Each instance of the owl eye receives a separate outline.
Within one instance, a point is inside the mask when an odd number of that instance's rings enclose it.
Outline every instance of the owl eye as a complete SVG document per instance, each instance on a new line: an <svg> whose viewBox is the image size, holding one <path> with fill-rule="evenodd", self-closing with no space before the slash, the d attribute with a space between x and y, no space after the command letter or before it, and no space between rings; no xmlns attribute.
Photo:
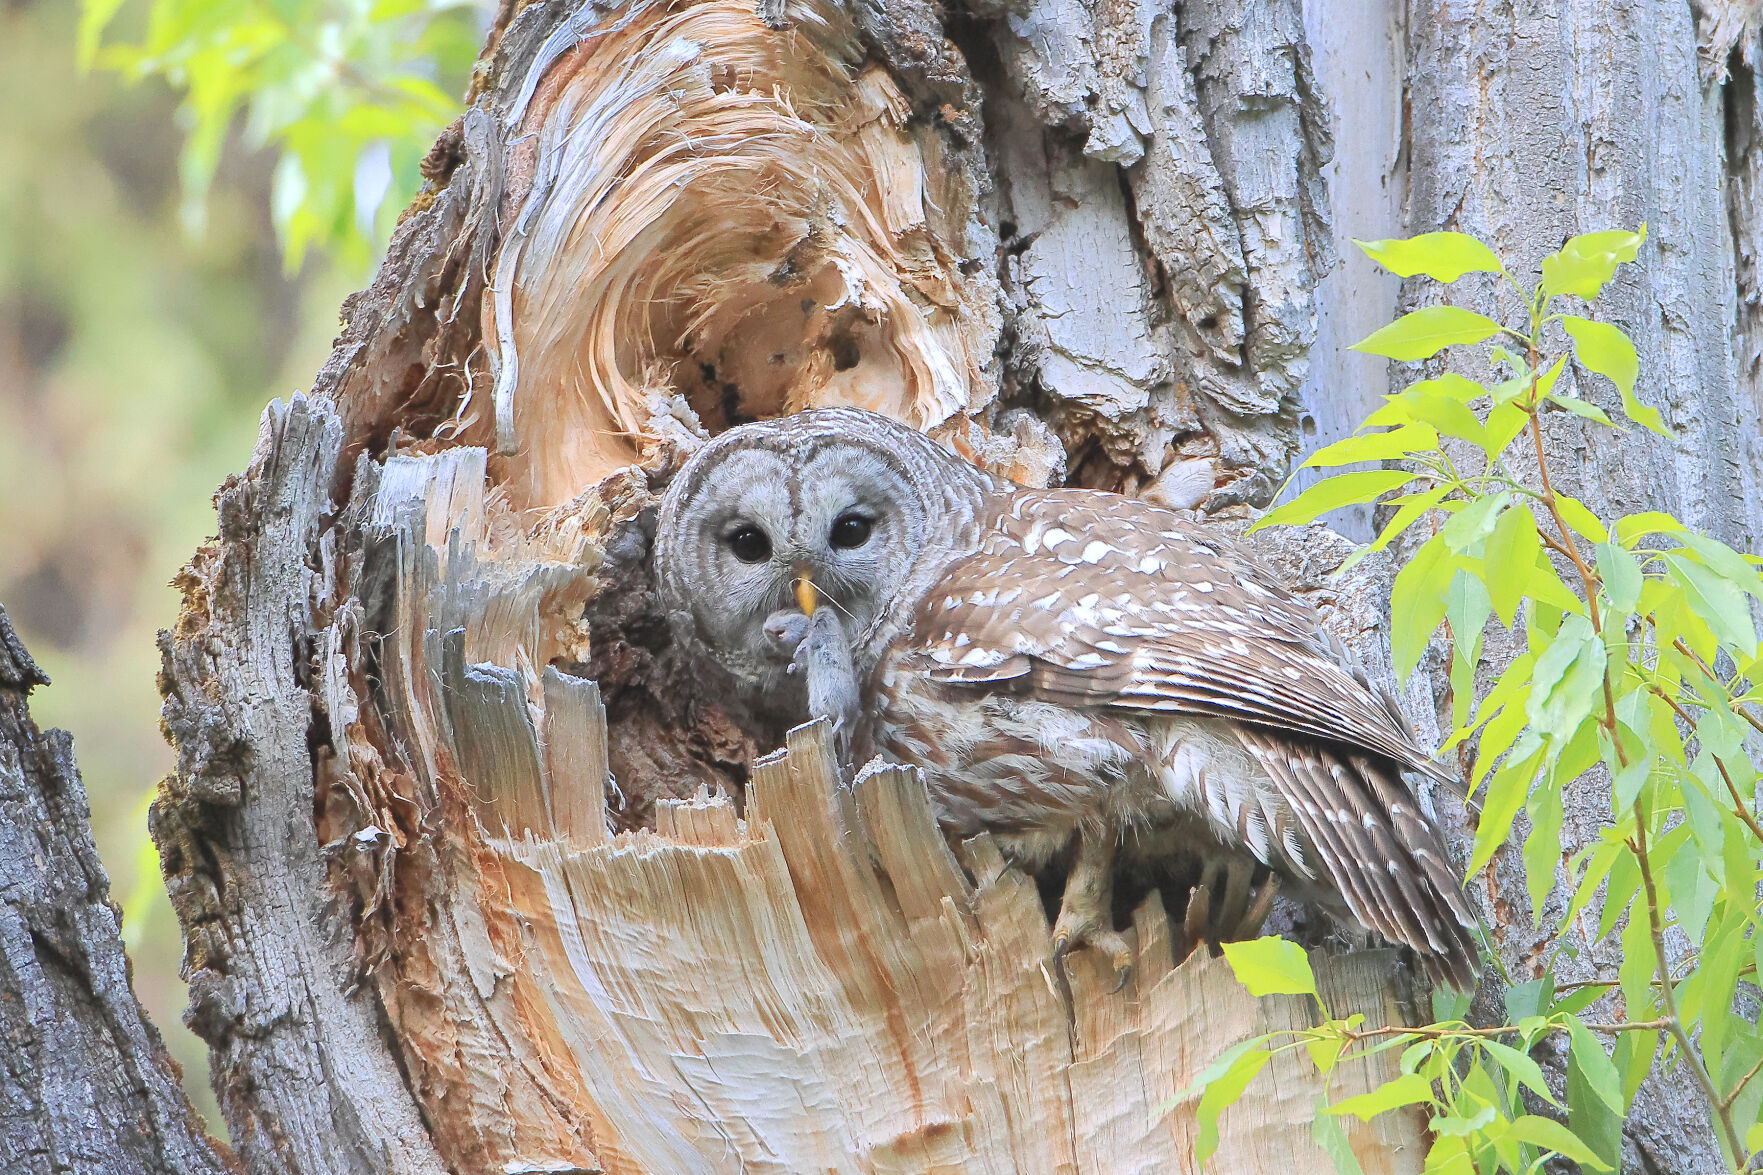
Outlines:
<svg viewBox="0 0 1763 1175"><path fill-rule="evenodd" d="M848 513L838 517L833 524L828 538L833 547L843 549L852 549L864 545L871 536L873 525L872 520L860 514Z"/></svg>
<svg viewBox="0 0 1763 1175"><path fill-rule="evenodd" d="M727 534L724 540L730 551L743 563L754 564L764 562L772 556L772 545L766 533L757 526L745 525Z"/></svg>

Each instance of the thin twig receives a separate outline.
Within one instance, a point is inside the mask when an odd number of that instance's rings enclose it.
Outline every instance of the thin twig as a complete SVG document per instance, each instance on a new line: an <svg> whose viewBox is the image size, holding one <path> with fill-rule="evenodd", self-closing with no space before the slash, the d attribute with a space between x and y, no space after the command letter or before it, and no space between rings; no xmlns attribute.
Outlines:
<svg viewBox="0 0 1763 1175"><path fill-rule="evenodd" d="M1590 987L1612 988L1620 985L1620 980L1601 980L1579 981L1557 985L1554 990L1557 994L1579 990ZM1678 962L1678 969L1685 977L1701 963L1700 956L1692 955ZM1744 979L1750 976L1756 969L1755 963L1747 963L1737 971L1737 978ZM1648 981L1653 986L1658 986L1661 981L1656 977ZM1680 982L1681 978L1674 978L1673 982Z"/></svg>
<svg viewBox="0 0 1763 1175"><path fill-rule="evenodd" d="M1733 802L1736 814L1758 840L1763 843L1763 828L1747 806L1722 759L1709 752L1723 780ZM1678 717L1694 729L1695 720L1676 699L1655 682L1647 681L1647 688L1671 707Z"/></svg>
<svg viewBox="0 0 1763 1175"><path fill-rule="evenodd" d="M1585 561L1572 536L1572 531L1559 507L1558 498L1553 488L1540 429L1540 415L1535 402L1538 381L1536 344L1533 338L1529 346L1528 359L1532 372L1531 398L1527 405L1529 431L1532 438L1543 491L1541 497L1560 533L1560 544L1556 547L1572 562L1580 577L1588 610L1588 617L1595 633L1602 636L1603 626L1597 599L1600 577ZM1628 767L1627 757L1618 734L1612 687L1607 673L1601 683L1605 706L1605 716L1602 723L1608 733L1620 767Z"/></svg>
<svg viewBox="0 0 1763 1175"><path fill-rule="evenodd" d="M1763 720L1754 715L1735 699L1731 698L1731 687L1717 676L1713 670L1682 638L1674 638L1674 647L1695 661L1700 670L1725 693L1734 711L1757 731L1763 734Z"/></svg>
<svg viewBox="0 0 1763 1175"><path fill-rule="evenodd" d="M1345 1030L1344 1034L1350 1042L1389 1037L1408 1037L1433 1040L1449 1038L1489 1038L1520 1033L1521 1029L1513 1024L1485 1028L1452 1028L1439 1026L1413 1027L1396 1026L1359 1030ZM1668 1020L1661 1018L1648 1021L1630 1021L1615 1023L1582 1023L1583 1027L1595 1032L1610 1034L1643 1031L1661 1031L1669 1028ZM1548 1024L1544 1030L1551 1032L1568 1032L1566 1025Z"/></svg>
<svg viewBox="0 0 1763 1175"><path fill-rule="evenodd" d="M1565 557L1571 558L1571 553L1568 548L1552 536L1538 529L1539 540L1549 549Z"/></svg>
<svg viewBox="0 0 1763 1175"><path fill-rule="evenodd" d="M1729 1110L1750 1080L1763 1070L1763 1056L1740 1078L1735 1086L1722 1100L1722 1106Z"/></svg>

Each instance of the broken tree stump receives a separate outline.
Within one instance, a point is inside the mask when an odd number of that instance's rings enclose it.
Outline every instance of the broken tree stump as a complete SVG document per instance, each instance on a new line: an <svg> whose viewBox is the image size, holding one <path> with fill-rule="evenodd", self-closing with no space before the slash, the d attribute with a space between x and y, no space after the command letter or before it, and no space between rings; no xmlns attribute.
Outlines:
<svg viewBox="0 0 1763 1175"><path fill-rule="evenodd" d="M289 598L250 585L280 568L244 558L296 519L318 446L337 434L323 405L303 400L271 411L251 475L228 491L266 504L255 540L227 536L193 568L185 590L219 631L252 633L300 661L287 693L327 716L325 742L293 748L311 767L268 773L255 743L223 764L243 768L234 793L205 803L246 829L205 851L240 877L214 893L275 885L285 903L220 905L191 943L229 943L227 982L198 992L198 1023L227 996L255 1008L254 970L272 967L305 990L266 1016L222 1026L233 1079L299 1047L322 1065L324 1097L304 1139L285 1129L283 1096L313 1110L314 1089L222 1087L247 1140L275 1136L288 1170L324 1170L323 1146L401 1148L386 1169L475 1171L1193 1171L1194 1102L1173 1099L1225 1047L1256 1032L1307 1022L1307 1000L1250 997L1205 949L1187 953L1156 892L1133 914L1138 963L1121 991L1088 951L1071 961L1069 989L1052 966L1048 919L1035 887L982 837L950 850L915 773L895 767L840 781L818 726L790 731L787 750L757 759L742 791L657 798L652 828L612 832L609 738L598 685L584 676L576 618L614 573L596 544L620 512L590 495L525 534L496 535L481 449L358 462L349 505L335 512L334 551L354 551L363 595L340 601L330 624L308 635L289 625ZM1222 1119L1222 1170L1272 1171L1325 1161L1308 1136L1321 1081L1301 1052L1284 1053ZM1332 1010L1380 1025L1400 1019L1390 951L1315 960ZM1349 1133L1367 1172L1417 1170L1424 1150L1416 1121L1392 1114ZM264 656L244 641L186 641L211 666ZM275 712L287 700L245 687L210 715ZM1337 1078L1336 1097L1394 1075L1388 1053ZM254 844L273 835L281 859L307 862L310 889L274 872ZM155 823L165 833L197 801L168 792ZM193 732L198 710L173 694L173 722ZM302 910L310 922L295 936L280 921ZM350 1025L383 1017L383 1030L360 1035ZM342 1141L330 1113L360 1133Z"/></svg>

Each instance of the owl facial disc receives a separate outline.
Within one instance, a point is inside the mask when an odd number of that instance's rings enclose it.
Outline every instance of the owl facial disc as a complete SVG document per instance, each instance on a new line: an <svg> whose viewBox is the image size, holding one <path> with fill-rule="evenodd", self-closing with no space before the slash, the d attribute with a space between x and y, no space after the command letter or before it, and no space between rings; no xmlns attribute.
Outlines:
<svg viewBox="0 0 1763 1175"><path fill-rule="evenodd" d="M832 409L738 427L719 436L692 458L670 484L663 501L655 551L658 584L676 634L699 648L731 673L746 702L781 713L802 707L802 680L787 673L795 648L767 633L767 620L780 611L832 609L848 642L855 672L872 669L878 650L928 583L920 583L947 563L960 528L951 526L951 515L971 517L978 499L993 486L989 478L914 429L868 412Z"/></svg>

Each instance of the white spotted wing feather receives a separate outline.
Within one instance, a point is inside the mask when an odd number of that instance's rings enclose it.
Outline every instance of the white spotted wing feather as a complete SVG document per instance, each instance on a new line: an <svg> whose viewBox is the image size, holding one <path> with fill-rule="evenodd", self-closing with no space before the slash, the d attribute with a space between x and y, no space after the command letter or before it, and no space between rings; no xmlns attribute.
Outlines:
<svg viewBox="0 0 1763 1175"><path fill-rule="evenodd" d="M919 607L915 636L933 679L949 686L1007 691L1084 710L1135 717L1149 724L1190 715L1225 720L1279 795L1236 801L1234 813L1219 812L1222 781L1185 798L1217 827L1238 829L1244 846L1265 861L1327 882L1363 923L1428 955L1435 972L1462 986L1473 975L1474 922L1436 834L1401 778L1401 770L1420 771L1458 788L1461 782L1420 749L1392 700L1378 692L1324 633L1314 612L1273 577L1222 540L1170 512L1133 499L1080 489L1000 494L975 554L953 565ZM1160 763L1165 779L1183 778L1172 759Z"/></svg>

